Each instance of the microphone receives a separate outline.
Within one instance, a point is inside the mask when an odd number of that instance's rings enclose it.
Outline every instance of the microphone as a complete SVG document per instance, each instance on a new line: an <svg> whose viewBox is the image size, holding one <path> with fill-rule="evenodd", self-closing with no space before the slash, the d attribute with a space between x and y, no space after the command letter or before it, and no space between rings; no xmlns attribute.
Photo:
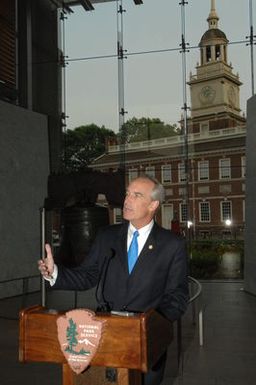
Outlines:
<svg viewBox="0 0 256 385"><path fill-rule="evenodd" d="M109 255L104 258L104 261L101 269L99 275L98 284L97 282L96 292L95 294L97 303L99 304L96 309L96 312L109 312L111 311L111 307L109 303L106 299L104 295L104 290L106 281L107 273L109 268L110 262L114 257L116 253L114 249L112 247L110 250L111 254L109 257ZM99 295L100 285L101 283L101 289L100 296ZM98 298L101 297L101 301L100 298Z"/></svg>

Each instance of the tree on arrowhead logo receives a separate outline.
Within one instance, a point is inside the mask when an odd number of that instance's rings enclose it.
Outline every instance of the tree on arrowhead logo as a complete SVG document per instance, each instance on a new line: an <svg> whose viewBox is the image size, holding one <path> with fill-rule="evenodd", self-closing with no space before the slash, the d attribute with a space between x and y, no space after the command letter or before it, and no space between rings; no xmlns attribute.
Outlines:
<svg viewBox="0 0 256 385"><path fill-rule="evenodd" d="M77 309L66 312L64 316L60 316L57 320L58 337L61 349L70 367L75 373L79 374L87 368L97 351L101 338L104 321L102 321L95 319L95 313L89 310L83 309Z"/></svg>

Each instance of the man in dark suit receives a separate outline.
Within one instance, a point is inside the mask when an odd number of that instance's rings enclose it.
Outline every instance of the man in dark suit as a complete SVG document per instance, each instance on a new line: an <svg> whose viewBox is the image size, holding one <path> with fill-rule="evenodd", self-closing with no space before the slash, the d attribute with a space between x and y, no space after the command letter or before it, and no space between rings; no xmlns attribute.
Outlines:
<svg viewBox="0 0 256 385"><path fill-rule="evenodd" d="M144 312L150 309L154 309L172 321L177 320L186 310L188 298L187 264L186 249L184 240L174 235L171 231L162 228L153 219L157 210L164 199L164 190L162 185L156 180L147 176L142 176L132 180L127 189L123 207L123 217L126 221L121 224L108 226L99 232L88 255L80 266L73 269L69 269L59 265L55 265L50 246L46 245L47 257L39 261L39 268L43 276L50 281L53 288L72 290L86 290L101 283L101 291L100 305L109 310L121 311ZM164 355L153 369L144 376L144 385L159 385L163 377L166 355ZM136 256L132 266L130 266L130 250L135 243Z"/></svg>

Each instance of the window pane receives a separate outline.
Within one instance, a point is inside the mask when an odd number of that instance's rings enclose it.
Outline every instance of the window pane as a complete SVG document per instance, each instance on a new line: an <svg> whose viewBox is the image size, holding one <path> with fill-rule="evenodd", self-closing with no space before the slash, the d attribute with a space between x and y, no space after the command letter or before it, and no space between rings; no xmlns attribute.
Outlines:
<svg viewBox="0 0 256 385"><path fill-rule="evenodd" d="M209 202L200 202L199 206L200 216L200 222L210 222L210 206Z"/></svg>
<svg viewBox="0 0 256 385"><path fill-rule="evenodd" d="M243 156L241 158L241 176L244 178L246 175L246 158L247 157Z"/></svg>
<svg viewBox="0 0 256 385"><path fill-rule="evenodd" d="M228 219L231 219L231 202L227 201L223 201L225 202L221 202L221 214L222 216L221 220L224 221Z"/></svg>
<svg viewBox="0 0 256 385"><path fill-rule="evenodd" d="M145 168L145 173L149 176L154 178L155 176L155 168L152 166L148 167Z"/></svg>
<svg viewBox="0 0 256 385"><path fill-rule="evenodd" d="M185 166L184 162L178 164L179 175L179 179L180 183L182 181L186 181Z"/></svg>
<svg viewBox="0 0 256 385"><path fill-rule="evenodd" d="M198 179L201 180L208 180L209 178L209 161L199 161L198 164Z"/></svg>
<svg viewBox="0 0 256 385"><path fill-rule="evenodd" d="M137 177L138 176L138 172L137 168L133 168L135 169L129 169L129 182L133 179Z"/></svg>
<svg viewBox="0 0 256 385"><path fill-rule="evenodd" d="M181 203L180 206L180 214L181 222L186 222L187 220L187 205L185 203Z"/></svg>
<svg viewBox="0 0 256 385"><path fill-rule="evenodd" d="M114 223L121 223L122 221L122 210L119 208L114 208Z"/></svg>
<svg viewBox="0 0 256 385"><path fill-rule="evenodd" d="M171 181L171 165L162 165L161 169L162 173L161 171L162 177L162 183L170 183Z"/></svg>
<svg viewBox="0 0 256 385"><path fill-rule="evenodd" d="M219 163L220 171L220 179L227 179L231 177L230 163L230 159L229 158L227 159L220 159Z"/></svg>

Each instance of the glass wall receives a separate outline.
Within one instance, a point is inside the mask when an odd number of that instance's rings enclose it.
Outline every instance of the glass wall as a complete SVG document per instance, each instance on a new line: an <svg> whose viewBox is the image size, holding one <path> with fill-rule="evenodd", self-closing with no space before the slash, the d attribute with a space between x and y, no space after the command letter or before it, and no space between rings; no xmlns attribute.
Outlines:
<svg viewBox="0 0 256 385"><path fill-rule="evenodd" d="M135 176L146 173L159 179L165 186L166 200L156 219L165 227L177 231L188 238L192 257L200 254L198 244L209 249L209 242L214 243L213 252L219 256L233 248L241 250L244 228L245 174L246 101L254 94L254 23L256 8L256 1L232 0L192 0L186 1L146 0L139 6L133 0L114 1L94 2L94 11L86 12L82 6L72 7L73 12L60 15L60 27L62 31L61 48L64 56L63 79L63 111L65 118L63 129L64 136L82 126L106 129L112 131L111 135L106 131L102 140L103 148L85 165L104 172L116 172L120 170L126 174L126 183ZM121 220L120 207L113 207L112 221ZM209 254L208 263L213 263L213 257ZM221 243L222 250L215 249Z"/></svg>
<svg viewBox="0 0 256 385"><path fill-rule="evenodd" d="M186 81L188 81L190 72L195 75L196 66L200 61L199 43L203 35L209 29L207 20L211 7L211 0L191 0L182 5L183 2L164 0L145 0L142 5L135 5L132 0L96 3L93 11L87 12L80 6L72 7L74 12L65 16L65 34L66 78L68 127L72 129L82 124L94 122L118 131L118 97L117 20L120 15L119 7L122 3L122 36L124 55L124 93L126 121L135 116L158 117L165 122L177 123L180 119L183 105L183 90L184 74L182 66L182 39L185 39L186 49ZM215 7L219 19L218 28L225 33L228 40L228 63L232 63L235 73L238 72L243 85L240 92L242 111L246 110L246 101L251 95L251 51L249 43L250 24L255 8L250 16L250 2L226 0L224 2L215 0ZM232 17L229 15L232 6ZM189 89L187 89L189 103Z"/></svg>

